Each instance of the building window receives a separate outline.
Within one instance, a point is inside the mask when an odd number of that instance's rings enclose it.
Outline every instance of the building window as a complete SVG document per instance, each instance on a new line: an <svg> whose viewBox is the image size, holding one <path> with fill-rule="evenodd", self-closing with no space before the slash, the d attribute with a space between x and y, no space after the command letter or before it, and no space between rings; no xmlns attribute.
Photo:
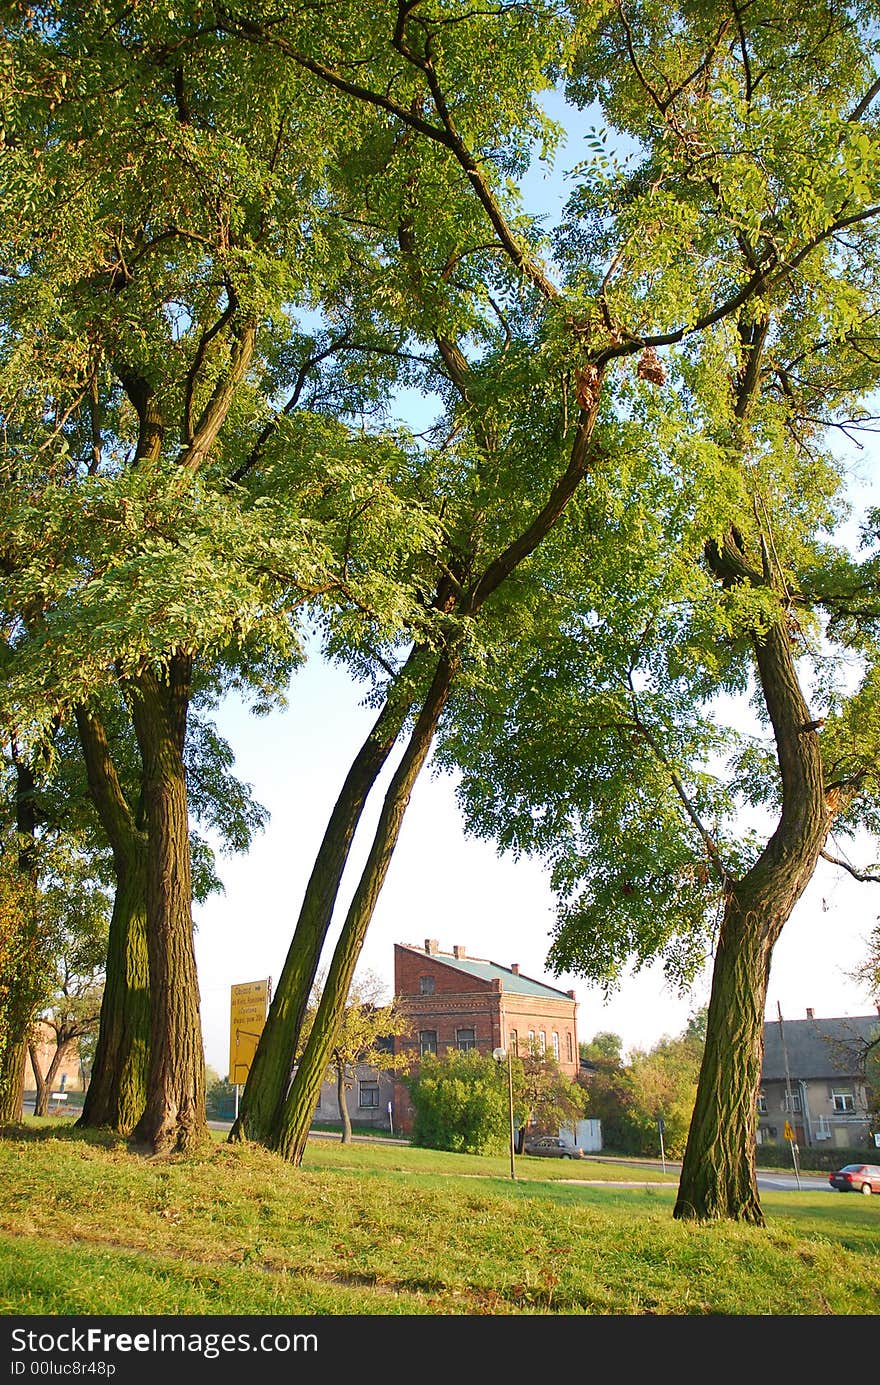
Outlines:
<svg viewBox="0 0 880 1385"><path fill-rule="evenodd" d="M764 1092L760 1092L757 1101L757 1110L759 1114L763 1115L767 1114L768 1109L766 1096Z"/></svg>
<svg viewBox="0 0 880 1385"><path fill-rule="evenodd" d="M319 1091L317 1100L316 1105L316 1110L321 1108L322 1101L321 1100L321 1092Z"/></svg>
<svg viewBox="0 0 880 1385"><path fill-rule="evenodd" d="M832 1102L833 1108L836 1113L853 1113L855 1110L855 1100L853 1090L832 1090Z"/></svg>
<svg viewBox="0 0 880 1385"><path fill-rule="evenodd" d="M566 1040L567 1060L569 1063L573 1061L573 1044L571 1032L566 1032Z"/></svg>
<svg viewBox="0 0 880 1385"><path fill-rule="evenodd" d="M552 1043L553 1055L556 1061L558 1062L560 1058L560 1049L559 1036L558 1032L554 1031L552 1033Z"/></svg>
<svg viewBox="0 0 880 1385"><path fill-rule="evenodd" d="M802 1106L800 1093L791 1092L791 1100L789 1100L789 1095L786 1091L783 1102L783 1109L787 1112L798 1114L802 1113Z"/></svg>
<svg viewBox="0 0 880 1385"><path fill-rule="evenodd" d="M518 1046L518 1033L515 1029L510 1031L510 1037L509 1042L511 1051L514 1056L518 1056L519 1049Z"/></svg>
<svg viewBox="0 0 880 1385"><path fill-rule="evenodd" d="M419 1036L419 1047L421 1055L437 1053L437 1031L420 1031Z"/></svg>
<svg viewBox="0 0 880 1385"><path fill-rule="evenodd" d="M536 1036L534 1030L530 1029L528 1032L528 1048L529 1056L534 1056L536 1049Z"/></svg>
<svg viewBox="0 0 880 1385"><path fill-rule="evenodd" d="M456 1030L456 1045L459 1050L464 1051L475 1049L476 1045L475 1032L474 1028L462 1028Z"/></svg>
<svg viewBox="0 0 880 1385"><path fill-rule="evenodd" d="M419 993L422 995L431 995L435 994L435 977L431 975L423 975L419 977Z"/></svg>
<svg viewBox="0 0 880 1385"><path fill-rule="evenodd" d="M543 1029L539 1031L539 1051L542 1056L546 1053L546 1033Z"/></svg>
<svg viewBox="0 0 880 1385"><path fill-rule="evenodd" d="M359 1081L359 1107L364 1108L379 1108L379 1087L378 1082L370 1081Z"/></svg>

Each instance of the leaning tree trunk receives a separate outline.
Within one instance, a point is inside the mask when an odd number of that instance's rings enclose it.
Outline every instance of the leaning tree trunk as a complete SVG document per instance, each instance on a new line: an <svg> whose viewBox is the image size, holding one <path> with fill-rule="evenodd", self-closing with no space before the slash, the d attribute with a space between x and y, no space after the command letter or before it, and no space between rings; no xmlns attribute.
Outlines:
<svg viewBox="0 0 880 1385"><path fill-rule="evenodd" d="M78 1125L93 1128L107 1127L125 1136L133 1132L145 1109L150 1046L150 1007L146 912L148 838L138 825L118 779L103 722L95 712L77 707L76 718L91 797L112 850L117 887L109 930L106 975L94 1062Z"/></svg>
<svg viewBox="0 0 880 1385"><path fill-rule="evenodd" d="M183 753L192 661L177 654L171 658L167 682L146 671L132 680L132 713L143 765L148 840L147 861L147 927L151 1012L151 1045L145 1109L133 1133L158 1153L190 1149L208 1138L205 1104L204 1054L199 1011L199 996L193 938L188 809Z"/></svg>
<svg viewBox="0 0 880 1385"><path fill-rule="evenodd" d="M345 1070L346 1066L343 1061L336 1064L336 1077L337 1099L342 1126L341 1143L347 1144L352 1142L352 1132L351 1121L346 1098Z"/></svg>
<svg viewBox="0 0 880 1385"><path fill-rule="evenodd" d="M294 1085L306 1083L304 1063L301 1059L293 1085L290 1076L292 1059L354 833L368 795L388 757L412 704L411 675L423 649L416 645L403 672L411 677L397 686L352 767L321 846L277 991L246 1084L240 1117L230 1132L230 1140L249 1138L276 1149L278 1141L299 1151L293 1158L298 1164L320 1087L320 1075L309 1073L309 1092L295 1121L296 1137L281 1134L287 1125ZM441 581L433 608L472 619L492 594L537 547L561 516L587 471L592 458L591 441L598 415L604 369L590 366L588 391L581 409L568 464L554 484L541 511L487 567L461 604L452 583L447 589ZM396 812L388 795L374 840L376 896L386 873L400 824L391 825ZM375 904L369 862L361 881L362 903L353 902L346 925L357 931L362 909L365 929ZM450 656L439 659L422 719L440 681L453 676ZM414 745L413 740L391 785L404 793L400 774ZM313 1029L311 1037L323 1052L328 1036L317 1037ZM387 829L389 844L384 860L380 836ZM401 820L413 783L405 791L400 812ZM353 960L359 955L361 940L352 945ZM437 710L438 718L449 689L447 685ZM346 950L340 937L335 956ZM308 1107L304 1134L301 1120ZM429 750L432 729L421 761ZM341 1003L343 1009L351 973Z"/></svg>
<svg viewBox="0 0 880 1385"><path fill-rule="evenodd" d="M298 1167L301 1163L323 1078L342 1019L356 965L394 851L413 788L426 758L455 677L457 655L448 653L440 658L434 678L405 750L386 793L371 848L336 945L320 1001L306 1043L269 1146Z"/></svg>
<svg viewBox="0 0 880 1385"><path fill-rule="evenodd" d="M408 659L401 676L353 762L333 810L313 866L287 956L245 1084L237 1117L228 1139L269 1142L289 1086L293 1055L354 835L368 797L397 740L412 704L411 677L423 657L417 647Z"/></svg>
<svg viewBox="0 0 880 1385"><path fill-rule="evenodd" d="M675 1218L703 1220L728 1219L763 1225L755 1167L755 1124L763 1055L763 1026L772 951L782 929L811 878L822 850L836 802L826 801L819 738L798 682L788 624L783 614L762 639L755 640L755 656L760 684L773 727L780 771L782 809L777 827L754 866L739 882L728 882L724 914L714 963L705 1047L674 1213ZM712 558L716 571L726 579L743 574L742 554L735 541L728 540L723 553ZM764 581L771 581L765 564Z"/></svg>

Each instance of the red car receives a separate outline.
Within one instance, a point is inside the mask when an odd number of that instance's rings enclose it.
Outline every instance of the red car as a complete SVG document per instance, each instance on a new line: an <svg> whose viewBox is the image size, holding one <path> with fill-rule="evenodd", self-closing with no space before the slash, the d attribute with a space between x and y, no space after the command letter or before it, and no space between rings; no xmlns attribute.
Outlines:
<svg viewBox="0 0 880 1385"><path fill-rule="evenodd" d="M841 1191L855 1191L867 1195L874 1193L880 1194L880 1166L868 1164L858 1164L852 1163L845 1166L828 1176L831 1187Z"/></svg>

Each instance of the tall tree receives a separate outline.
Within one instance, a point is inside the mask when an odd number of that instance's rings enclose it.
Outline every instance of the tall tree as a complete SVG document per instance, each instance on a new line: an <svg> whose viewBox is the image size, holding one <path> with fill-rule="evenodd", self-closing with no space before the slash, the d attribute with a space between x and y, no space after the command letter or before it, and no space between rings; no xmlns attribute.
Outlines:
<svg viewBox="0 0 880 1385"><path fill-rule="evenodd" d="M291 321L320 275L325 284L347 269L340 245L351 235L326 228L308 257L300 252L320 211L323 156L336 123L326 102L303 93L299 80L267 73L259 54L224 36L200 4L133 12L67 3L12 15L6 35L13 77L1 155L6 193L20 214L4 226L4 262L14 267L2 283L4 460L4 607L11 619L5 718L21 739L116 683L128 702L142 759L144 844L116 814L116 855L132 878L145 874L151 1029L147 1106L137 1130L156 1149L184 1147L205 1135L201 1041L193 946L184 746L197 662L265 665L260 640L288 676L297 656L292 611L331 584L325 550L300 518L291 496L243 495L238 484L278 421L271 401L287 388L294 403L309 373L309 342Z"/></svg>
<svg viewBox="0 0 880 1385"><path fill-rule="evenodd" d="M537 239L490 172L485 116L464 58L506 43L519 54L518 80L537 63L521 46L524 14L516 5L502 17L460 13L454 39L440 10L402 5L387 45L340 51L334 64L319 61L296 17L229 25L334 89L398 122L401 150L415 146L432 174L451 168L468 194L451 202L469 227L474 203L485 222L493 256L482 272L492 291L473 285L469 316L459 271L479 252L448 215L425 230L429 194L413 167L404 185L409 202L393 201L385 251L407 319L435 349L434 370L445 384L450 435L467 438L475 460L457 489L459 534L452 531L443 567L453 582L437 589L448 615L467 621L468 640L491 646L484 624L554 529L586 476L595 503L584 524L605 523L596 462L607 466L610 497L631 465L628 430L613 429L610 403L598 448L592 440L603 386L616 390L627 357L638 358L637 379L673 391L657 349L707 339L705 351L683 349L680 391L680 421L693 389L706 407L715 390L728 400L730 358L744 349L736 328L759 336L763 302L827 273L842 236L869 227L874 216L874 148L867 115L873 96L868 29L843 22L830 7L807 17L749 11L748 24L723 5L689 7L669 30L666 11L650 5L585 15L575 27L568 90L581 109L598 100L607 118L634 142L635 169L619 165L602 148L586 163L558 249L566 278L557 285L536 252ZM265 1029L236 1128L299 1160L331 1035L412 788L471 647L449 636L386 800L373 846L334 954L319 1015L286 1099L284 1070L305 1000L302 984L317 963L315 945L324 936L347 846L336 835L331 889L321 897L321 927L295 937L273 1006L280 1022ZM567 461L521 528L523 490L557 451L559 439L573 439ZM818 183L814 160L790 155L793 138L809 129L828 153L820 175L821 197L804 200L803 185ZM508 87L503 109L511 142L514 115L529 126ZM496 313L496 335L476 330L480 305ZM615 570L607 533L595 547L597 564ZM395 190L383 177L383 199L371 200L371 228ZM464 317L482 352L454 332L455 315ZM390 71L410 100L388 97ZM726 445L740 458L733 429Z"/></svg>

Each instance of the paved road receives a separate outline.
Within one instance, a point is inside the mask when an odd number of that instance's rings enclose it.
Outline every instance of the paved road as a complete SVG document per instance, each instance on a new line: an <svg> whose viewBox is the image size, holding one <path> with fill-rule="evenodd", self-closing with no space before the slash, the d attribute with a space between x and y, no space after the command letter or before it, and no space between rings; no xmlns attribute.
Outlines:
<svg viewBox="0 0 880 1385"><path fill-rule="evenodd" d="M827 1175L812 1173L800 1173L800 1185L794 1174L759 1170L757 1175L758 1189L775 1190L800 1190L833 1192L827 1180ZM663 1170L663 1163L659 1160L640 1160L598 1155L590 1158L599 1175L602 1164L612 1164L646 1170ZM354 1141L379 1142L399 1144L401 1140L377 1135L353 1135ZM313 1128L310 1132L310 1136L339 1140L339 1132L323 1131ZM681 1163L666 1160L665 1171L671 1175L680 1173ZM231 1122L210 1120L208 1125L217 1130L229 1130ZM634 1180L630 1182L614 1180L617 1186L652 1186L643 1180ZM597 1178L572 1179L566 1181L582 1183L601 1183L610 1181Z"/></svg>
<svg viewBox="0 0 880 1385"><path fill-rule="evenodd" d="M792 1190L807 1190L812 1191L825 1190L830 1193L834 1191L828 1182L827 1174L809 1173L800 1172L800 1183L794 1174L759 1169L757 1173L757 1181L759 1189ZM663 1169L661 1160L629 1160L621 1158L605 1158L597 1156L595 1163L611 1163L636 1168ZM681 1163L666 1160L665 1171L670 1174L680 1174Z"/></svg>

